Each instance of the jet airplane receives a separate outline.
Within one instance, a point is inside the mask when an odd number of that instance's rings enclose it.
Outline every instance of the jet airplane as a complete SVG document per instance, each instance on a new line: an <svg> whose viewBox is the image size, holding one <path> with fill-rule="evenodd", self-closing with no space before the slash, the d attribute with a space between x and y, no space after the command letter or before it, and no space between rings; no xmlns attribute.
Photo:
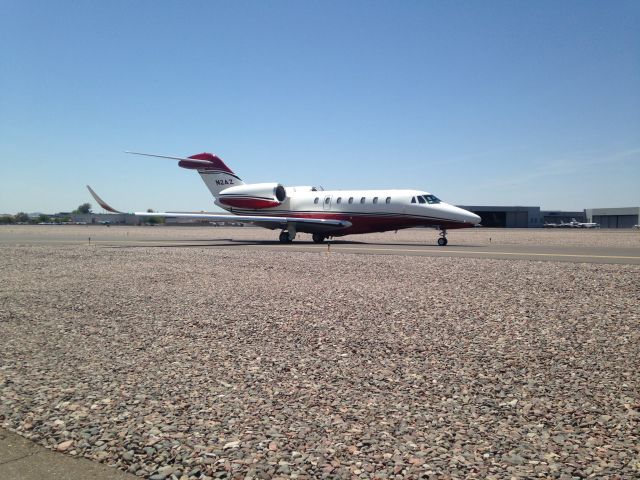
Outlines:
<svg viewBox="0 0 640 480"><path fill-rule="evenodd" d="M180 167L198 172L214 198L214 204L228 212L224 214L212 212L134 212L138 216L207 219L213 221L224 221L250 223L272 230L280 230L279 240L283 243L291 243L298 233L310 233L315 243L321 243L328 238L354 234L389 231L421 226L439 229L438 245L447 246L447 230L470 227L479 224L481 218L470 211L445 203L428 191L409 189L375 190L325 190L320 187L306 186L285 186L280 183L246 183L217 156L210 153L202 153L186 157L180 157L134 152L125 152L138 155L177 160ZM87 186L92 196L105 210L121 214L101 199L91 188Z"/></svg>

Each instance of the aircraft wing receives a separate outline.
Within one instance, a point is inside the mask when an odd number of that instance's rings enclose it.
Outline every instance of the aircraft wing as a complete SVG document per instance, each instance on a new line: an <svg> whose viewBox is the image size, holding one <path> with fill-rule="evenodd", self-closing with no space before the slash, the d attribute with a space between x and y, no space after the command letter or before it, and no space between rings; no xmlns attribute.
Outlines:
<svg viewBox="0 0 640 480"><path fill-rule="evenodd" d="M254 216L211 213L207 212L155 212L151 213L147 212L134 212L133 215L140 216L174 218L183 218L204 219L214 221L222 221L244 223L254 223L263 226L273 226L273 228L285 228L292 224L302 226L317 227L316 230L332 230L351 227L351 223L343 220L338 220L314 218L306 218L278 216L264 216L258 215Z"/></svg>
<svg viewBox="0 0 640 480"><path fill-rule="evenodd" d="M137 216L156 217L207 219L213 221L223 221L245 223L254 223L262 226L276 228L286 228L291 225L297 225L309 227L315 230L331 230L347 228L352 225L349 221L315 218L307 218L253 215L255 216L211 213L207 212L133 212L132 214ZM88 184L87 186L88 190L99 205L106 210L115 213L127 213L115 209L98 196Z"/></svg>

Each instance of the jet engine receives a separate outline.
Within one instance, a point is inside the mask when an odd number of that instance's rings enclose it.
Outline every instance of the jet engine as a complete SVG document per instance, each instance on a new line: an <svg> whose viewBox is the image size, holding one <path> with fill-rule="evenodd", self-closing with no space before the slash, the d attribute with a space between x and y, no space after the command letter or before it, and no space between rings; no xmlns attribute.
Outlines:
<svg viewBox="0 0 640 480"><path fill-rule="evenodd" d="M218 201L221 205L241 209L261 209L277 207L284 202L287 197L286 190L284 186L278 183L260 183L258 184L247 184L230 187L221 191L218 196Z"/></svg>

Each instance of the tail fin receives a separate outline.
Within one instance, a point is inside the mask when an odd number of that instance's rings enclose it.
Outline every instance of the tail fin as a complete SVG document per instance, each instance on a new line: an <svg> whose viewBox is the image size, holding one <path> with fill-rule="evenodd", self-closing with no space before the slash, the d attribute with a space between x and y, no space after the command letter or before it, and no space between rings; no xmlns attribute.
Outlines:
<svg viewBox="0 0 640 480"><path fill-rule="evenodd" d="M197 170L203 180L214 197L217 197L220 191L232 186L244 185L244 183L218 156L208 153L201 153L180 161L179 166L183 168Z"/></svg>
<svg viewBox="0 0 640 480"><path fill-rule="evenodd" d="M127 153L178 160L180 167L192 170L197 170L206 185L214 197L218 196L219 192L229 187L241 185L245 183L217 156L210 153L200 153L186 158L149 154L134 152L125 152Z"/></svg>

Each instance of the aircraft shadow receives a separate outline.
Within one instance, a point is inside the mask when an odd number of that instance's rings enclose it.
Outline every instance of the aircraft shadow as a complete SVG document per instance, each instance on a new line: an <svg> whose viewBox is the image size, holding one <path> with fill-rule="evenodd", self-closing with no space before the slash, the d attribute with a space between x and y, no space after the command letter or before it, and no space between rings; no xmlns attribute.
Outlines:
<svg viewBox="0 0 640 480"><path fill-rule="evenodd" d="M378 246L389 246L412 247L435 247L444 249L453 247L458 248L481 248L487 245L461 244L450 243L445 247L441 247L435 243L366 243L367 245Z"/></svg>
<svg viewBox="0 0 640 480"><path fill-rule="evenodd" d="M285 246L278 240L249 240L227 239L195 240L185 240L181 239L177 240L164 240L160 242L118 245L101 245L105 248L191 248L204 247L208 248L215 247L222 248L249 246ZM346 245L380 247L401 247L430 248L434 247L441 248L446 252L446 247L439 247L435 244L401 243L378 243L348 240L340 240L316 244L311 241L296 241L290 245L294 248L297 246L309 246L316 245L319 247L326 245ZM454 247L457 249L478 248L486 247L484 245L460 245L450 244L447 248Z"/></svg>
<svg viewBox="0 0 640 480"><path fill-rule="evenodd" d="M209 248L213 247L222 248L236 247L240 247L243 245L225 243L223 244L214 244L208 243L202 242L204 243L192 244L188 243L160 244L148 244L114 245L101 245L101 248L120 249L154 248Z"/></svg>

